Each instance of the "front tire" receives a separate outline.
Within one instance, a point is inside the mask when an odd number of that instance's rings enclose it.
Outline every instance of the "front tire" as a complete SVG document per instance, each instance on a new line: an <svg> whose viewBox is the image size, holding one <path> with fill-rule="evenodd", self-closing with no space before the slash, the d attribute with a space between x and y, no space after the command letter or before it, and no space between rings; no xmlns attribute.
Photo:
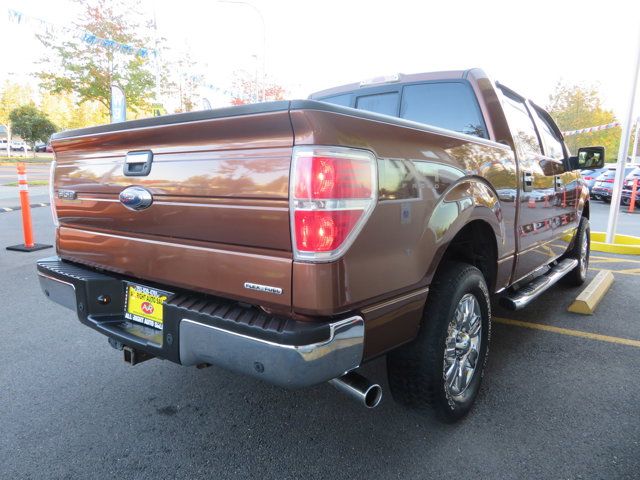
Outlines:
<svg viewBox="0 0 640 480"><path fill-rule="evenodd" d="M589 219L583 217L578 227L574 243L570 251L566 254L565 258L573 258L578 260L578 265L563 278L564 283L571 286L581 286L586 280L589 262L590 252L590 230Z"/></svg>
<svg viewBox="0 0 640 480"><path fill-rule="evenodd" d="M486 363L490 338L491 316L489 293L482 272L469 264L448 262L436 277L430 288L420 331L414 341L390 353L386 358L391 392L395 400L408 407L422 412L434 412L437 418L447 423L459 420L469 412L478 394Z"/></svg>

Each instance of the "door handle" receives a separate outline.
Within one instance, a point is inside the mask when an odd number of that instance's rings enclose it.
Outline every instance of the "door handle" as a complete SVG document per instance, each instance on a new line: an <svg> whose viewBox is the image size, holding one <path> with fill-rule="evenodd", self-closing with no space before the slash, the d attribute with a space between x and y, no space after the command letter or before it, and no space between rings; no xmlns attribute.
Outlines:
<svg viewBox="0 0 640 480"><path fill-rule="evenodd" d="M153 153L150 151L135 151L127 153L123 167L123 174L126 176L147 176L150 172L153 160Z"/></svg>

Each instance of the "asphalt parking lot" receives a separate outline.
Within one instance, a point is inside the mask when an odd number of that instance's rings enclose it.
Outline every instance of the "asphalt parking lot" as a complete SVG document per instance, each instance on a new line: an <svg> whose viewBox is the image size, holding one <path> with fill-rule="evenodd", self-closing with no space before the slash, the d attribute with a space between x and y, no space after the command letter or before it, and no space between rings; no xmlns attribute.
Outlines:
<svg viewBox="0 0 640 480"><path fill-rule="evenodd" d="M266 479L331 478L507 478L608 479L639 478L640 456L640 319L637 302L640 285L640 258L593 253L591 277L601 268L614 270L615 283L592 317L565 312L580 290L557 286L525 311L514 313L495 309L489 364L480 397L469 418L450 427L404 410L393 402L387 389L385 364L382 359L365 366L364 373L383 384L385 395L380 408L366 411L327 385L293 393L212 367L201 371L155 360L133 367L125 366L120 353L109 347L105 338L78 323L71 312L48 301L38 288L34 260L54 253L52 249L28 254L6 251L3 247L20 242L20 212L0 213L0 406L0 478L261 478ZM32 210L37 242L53 243L53 231L47 207Z"/></svg>

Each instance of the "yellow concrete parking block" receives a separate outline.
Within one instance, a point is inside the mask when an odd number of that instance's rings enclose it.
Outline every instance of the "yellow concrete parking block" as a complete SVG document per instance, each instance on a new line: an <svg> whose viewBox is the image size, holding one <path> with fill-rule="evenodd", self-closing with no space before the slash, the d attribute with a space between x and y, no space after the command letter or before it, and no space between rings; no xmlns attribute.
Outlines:
<svg viewBox="0 0 640 480"><path fill-rule="evenodd" d="M568 311L575 313L590 315L594 313L595 309L611 286L614 280L613 274L608 270L600 270L585 289L581 292L570 306L569 305Z"/></svg>

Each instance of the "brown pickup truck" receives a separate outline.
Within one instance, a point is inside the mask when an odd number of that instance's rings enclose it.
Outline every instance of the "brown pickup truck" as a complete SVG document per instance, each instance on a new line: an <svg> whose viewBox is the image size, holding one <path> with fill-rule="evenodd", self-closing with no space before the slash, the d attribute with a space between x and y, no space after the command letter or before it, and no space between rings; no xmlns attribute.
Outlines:
<svg viewBox="0 0 640 480"><path fill-rule="evenodd" d="M490 340L492 297L513 309L524 307L561 278L574 285L584 283L589 257L589 193L577 169L601 167L605 157L603 147L588 147L572 158L555 123L543 109L502 85L491 81L480 69L463 71L394 76L314 93L309 100L283 101L158 117L59 133L52 140L55 157L51 172L52 209L56 226L57 256L40 260L37 266L42 290L51 299L77 312L80 322L104 334L132 365L156 356L184 365L216 365L291 389L329 382L371 408L381 399L381 388L355 371L367 361L386 354L391 393L396 400L415 409L433 411L446 422L466 415L479 391Z"/></svg>

